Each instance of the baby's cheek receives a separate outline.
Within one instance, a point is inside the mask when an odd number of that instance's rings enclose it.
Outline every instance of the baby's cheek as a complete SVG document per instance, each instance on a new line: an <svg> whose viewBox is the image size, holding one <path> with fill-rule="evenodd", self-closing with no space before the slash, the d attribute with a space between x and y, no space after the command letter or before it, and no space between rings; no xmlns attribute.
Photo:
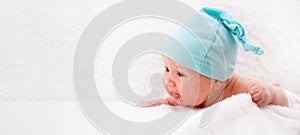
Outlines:
<svg viewBox="0 0 300 135"><path fill-rule="evenodd" d="M204 93L199 91L199 90L194 89L192 93L190 93L191 95L190 94L190 99L191 101L190 102L194 105L198 105L203 103L206 99L205 97L208 95Z"/></svg>
<svg viewBox="0 0 300 135"><path fill-rule="evenodd" d="M197 104L197 95L192 94L194 93L188 92L183 92L181 95L182 102L187 105L192 106L196 104Z"/></svg>
<svg viewBox="0 0 300 135"><path fill-rule="evenodd" d="M170 92L167 87L168 86L164 85L164 88L167 93L170 94Z"/></svg>

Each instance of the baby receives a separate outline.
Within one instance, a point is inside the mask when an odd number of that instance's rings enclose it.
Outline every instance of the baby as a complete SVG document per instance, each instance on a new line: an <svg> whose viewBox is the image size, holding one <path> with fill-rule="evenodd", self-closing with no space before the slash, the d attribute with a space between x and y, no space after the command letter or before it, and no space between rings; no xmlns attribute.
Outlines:
<svg viewBox="0 0 300 135"><path fill-rule="evenodd" d="M174 106L180 105L181 106L203 108L211 105L237 94L244 93L249 93L256 104L261 107L271 104L289 107L291 104L285 90L281 89L278 83L268 84L262 81L243 77L235 73L234 72L237 56L238 45L237 41L241 43L245 51L251 51L258 55L263 54L263 50L259 47L252 44L246 41L243 27L232 17L226 12L218 9L208 8L204 8L196 15L190 18L196 18L197 23L192 19L186 25L193 30L195 35L191 35L191 32L184 29L178 30L174 35L175 40L168 42L162 49L162 57L165 67L164 74L163 72L164 79L163 83L165 89L170 96L169 97L160 99L145 106L155 106L163 104Z"/></svg>
<svg viewBox="0 0 300 135"><path fill-rule="evenodd" d="M164 86L170 97L165 98L160 100L152 105L168 104L173 106L178 105L190 107L206 107L225 99L233 95L244 93L248 93L252 96L252 100L260 107L270 104L285 106L288 106L288 100L286 95L284 91L280 88L278 84L271 85L258 80L249 79L238 75L239 74L234 73L233 76L225 81L221 81L210 78L200 74L177 63L171 59L163 55L163 60L165 65L164 78Z"/></svg>

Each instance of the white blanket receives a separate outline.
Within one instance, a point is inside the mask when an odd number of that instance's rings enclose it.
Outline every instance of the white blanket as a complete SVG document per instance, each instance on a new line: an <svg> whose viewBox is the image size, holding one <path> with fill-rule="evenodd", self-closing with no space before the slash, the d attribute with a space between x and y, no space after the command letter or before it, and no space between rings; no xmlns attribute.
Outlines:
<svg viewBox="0 0 300 135"><path fill-rule="evenodd" d="M255 103L252 102L250 95L246 94L240 94L231 97L210 107L204 109L194 110L192 114L180 127L175 130L172 134L179 135L200 135L204 134L215 135L282 135L300 135L300 110L294 110L290 108L278 106L270 105L263 108L257 107ZM132 121L140 121L138 122L154 120L166 115L168 111L172 110L181 111L186 111L188 108L179 107L175 107L164 105L155 107L145 108L128 107L125 103L116 102L112 103L107 104L114 113L125 119ZM208 115L213 114L211 113L215 112L213 116L207 124L205 125L200 122L202 120Z"/></svg>
<svg viewBox="0 0 300 135"><path fill-rule="evenodd" d="M257 107L255 103L252 102L250 95L246 94L239 94L226 99L205 109L194 110L184 123L171 134L178 135L200 135L204 134L215 135L275 135L300 135L300 110L295 110L290 108L272 105L267 106L262 108ZM181 111L183 112L188 110L187 108L179 107L173 107L165 105L155 107L143 108L134 107L120 102L111 102L106 104L115 114L125 119L132 121L139 121L139 122L155 120L160 118L166 115L170 110ZM201 123L201 120L205 120L205 118L211 118L206 124ZM206 117L211 115L213 117Z"/></svg>
<svg viewBox="0 0 300 135"><path fill-rule="evenodd" d="M195 134L200 135L206 134L213 135L243 135L247 134L251 135L255 134L260 135L300 135L300 111L278 106L268 106L264 108L258 108L255 104L251 102L251 97L246 94L240 94L227 99L206 109L196 110L189 117L182 125L171 134L178 135L191 135ZM38 135L42 134L47 135L63 135L67 134L78 135L94 135L96 131L99 135L103 135L92 126L80 111L79 106L74 102L45 102L41 103L27 102L0 102L0 134L18 135L19 134ZM119 116L130 121L135 121L139 122L155 120L160 118L168 114L168 112L174 110L178 112L190 110L182 107L173 107L165 105L155 107L143 108L135 107L122 102L117 101L113 102L106 102L107 107L114 113ZM205 114L211 114L216 108L218 109L206 126L200 127L200 120L205 118Z"/></svg>
<svg viewBox="0 0 300 135"><path fill-rule="evenodd" d="M300 135L300 110L295 110L285 107L270 105L263 108L257 107L251 100L250 95L246 94L239 94L223 101L208 108L201 110L197 112L194 119L187 123L183 129L174 134L187 134L191 135L198 134L229 135L267 135ZM199 127L199 119L204 116L202 111L207 111L212 110L219 106L218 110L212 118L208 124L203 127Z"/></svg>

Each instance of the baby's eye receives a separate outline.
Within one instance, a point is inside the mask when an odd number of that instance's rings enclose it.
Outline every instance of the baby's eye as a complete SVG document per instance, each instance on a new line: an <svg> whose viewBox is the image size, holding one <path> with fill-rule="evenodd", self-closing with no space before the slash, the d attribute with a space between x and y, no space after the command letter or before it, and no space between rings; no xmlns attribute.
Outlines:
<svg viewBox="0 0 300 135"><path fill-rule="evenodd" d="M165 67L165 71L168 72L170 71L168 67Z"/></svg>
<svg viewBox="0 0 300 135"><path fill-rule="evenodd" d="M176 74L180 77L184 76L184 74L180 72L179 72Z"/></svg>

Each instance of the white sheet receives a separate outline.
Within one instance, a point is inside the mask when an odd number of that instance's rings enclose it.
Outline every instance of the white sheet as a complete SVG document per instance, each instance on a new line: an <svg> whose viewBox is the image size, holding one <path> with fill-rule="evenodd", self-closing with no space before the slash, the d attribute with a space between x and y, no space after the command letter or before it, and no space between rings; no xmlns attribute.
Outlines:
<svg viewBox="0 0 300 135"><path fill-rule="evenodd" d="M300 135L300 111L278 106L269 106L261 109L251 102L251 97L246 94L240 94L227 99L206 109L199 110L195 110L189 118L177 129L171 134L176 135L192 135L196 134L223 135L254 135L252 134L265 135ZM23 102L19 101L14 103L8 102L0 102L0 134L19 135L17 134L44 135L63 135L67 134L82 135L102 135L103 133L95 129L89 121L85 119L76 102L43 102L39 103L31 102ZM179 112L184 111L188 110L182 107L160 106L148 108L140 108L129 105L123 102L107 102L106 104L112 112L121 117L130 121L137 121L141 122L154 120L164 116L170 111L175 110ZM200 121L209 110L214 110L214 108L219 106L218 110L207 125L203 127L199 127Z"/></svg>
<svg viewBox="0 0 300 135"><path fill-rule="evenodd" d="M195 110L190 117L186 120L184 124L176 130L171 134L180 135L197 135L201 134L218 135L222 134L223 135L251 135L255 134L272 135L300 135L300 110L295 110L290 108L272 105L262 108L257 107L255 103L252 102L250 95L246 94L238 94L240 95L233 96L219 103L205 109ZM125 118L131 121L145 121L154 120L164 116L167 112L175 109L177 111L186 111L186 108L180 107L173 107L164 105L150 108L140 108L130 107L124 103L116 102L111 102L106 104L110 106L111 110L121 117ZM200 121L204 117L204 114L209 114L206 112L213 112L216 108L218 109L215 114L209 122L204 126L200 127Z"/></svg>
<svg viewBox="0 0 300 135"><path fill-rule="evenodd" d="M175 134L200 134L198 133L220 135L218 134L227 135L252 135L256 134L271 135L300 135L300 111L284 107L271 105L263 108L258 108L251 100L250 95L246 94L240 94L220 102L219 108L217 112L211 121L204 127L200 128L195 125L195 122L187 123L187 128L184 129ZM218 105L216 104L202 111L206 111ZM194 117L199 118L203 116L201 112Z"/></svg>

